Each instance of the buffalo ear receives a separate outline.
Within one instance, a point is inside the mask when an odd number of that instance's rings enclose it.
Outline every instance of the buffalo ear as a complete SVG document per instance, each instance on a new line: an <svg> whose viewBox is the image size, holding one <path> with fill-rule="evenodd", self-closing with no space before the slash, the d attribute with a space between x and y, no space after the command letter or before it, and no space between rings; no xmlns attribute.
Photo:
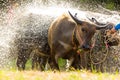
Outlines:
<svg viewBox="0 0 120 80"><path fill-rule="evenodd" d="M105 28L105 27L96 26L96 30L106 29Z"/></svg>
<svg viewBox="0 0 120 80"><path fill-rule="evenodd" d="M69 14L75 22L81 25L82 25L83 21L79 20L76 16L77 14L76 12L74 17L70 12L69 10L68 12Z"/></svg>

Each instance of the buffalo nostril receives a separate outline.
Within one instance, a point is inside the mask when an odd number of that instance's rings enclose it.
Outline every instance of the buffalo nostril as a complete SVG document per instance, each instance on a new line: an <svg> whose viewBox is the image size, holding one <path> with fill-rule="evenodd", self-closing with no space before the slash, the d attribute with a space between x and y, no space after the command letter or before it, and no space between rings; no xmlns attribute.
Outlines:
<svg viewBox="0 0 120 80"><path fill-rule="evenodd" d="M88 45L83 45L82 48L85 49L90 49L90 46Z"/></svg>

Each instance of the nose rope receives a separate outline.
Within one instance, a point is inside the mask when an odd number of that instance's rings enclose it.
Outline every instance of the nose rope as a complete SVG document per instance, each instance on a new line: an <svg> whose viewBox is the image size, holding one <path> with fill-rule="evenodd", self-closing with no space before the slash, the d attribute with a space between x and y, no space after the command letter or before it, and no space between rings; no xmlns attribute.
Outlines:
<svg viewBox="0 0 120 80"><path fill-rule="evenodd" d="M82 46L84 42L81 37L80 34L80 32L77 26L75 29L76 33L76 37L78 37L78 40L80 47Z"/></svg>
<svg viewBox="0 0 120 80"><path fill-rule="evenodd" d="M109 40L107 40L107 36L106 35L104 40L106 41L104 42L107 49L109 46L108 44Z"/></svg>
<svg viewBox="0 0 120 80"><path fill-rule="evenodd" d="M73 32L72 39L72 43L74 47L73 46L73 50L77 50L77 54L80 54L82 51L82 49L79 49L79 47L77 43L75 42L78 42L80 46L80 48L83 43L82 39L81 38L79 33L79 29L75 28Z"/></svg>
<svg viewBox="0 0 120 80"><path fill-rule="evenodd" d="M90 48L93 49L95 45L96 40L94 39L92 44Z"/></svg>

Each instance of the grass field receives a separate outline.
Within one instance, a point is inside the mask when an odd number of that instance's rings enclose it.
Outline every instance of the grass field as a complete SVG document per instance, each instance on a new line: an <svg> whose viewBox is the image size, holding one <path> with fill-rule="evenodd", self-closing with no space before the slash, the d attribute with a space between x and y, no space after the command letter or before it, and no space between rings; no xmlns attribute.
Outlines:
<svg viewBox="0 0 120 80"><path fill-rule="evenodd" d="M15 61L14 60L12 65L11 63L12 68L10 69L1 69L0 72L0 80L120 80L120 74L117 72L113 74L107 73L96 72L95 70L92 70L92 72L87 70L74 70L73 68L73 71L59 71L61 72L57 71L43 71L31 70L31 61L29 60L26 65L26 70L24 71L18 71L15 65ZM60 66L62 66L65 64L60 64ZM61 60L60 63L62 62Z"/></svg>
<svg viewBox="0 0 120 80"><path fill-rule="evenodd" d="M26 65L26 71L18 71L15 65L15 61L14 60L12 65L11 63L12 68L10 69L1 69L0 72L0 80L120 80L120 74L117 72L113 74L107 73L95 72L97 71L93 70L91 71L93 72L85 70L81 70L65 71L44 71L40 72L42 71L31 70L31 61L29 60ZM61 64L60 66L61 66L65 64Z"/></svg>
<svg viewBox="0 0 120 80"><path fill-rule="evenodd" d="M120 76L117 72L117 74L101 73L96 73L94 72L92 73L88 71L73 71L65 72L61 72L55 71L57 72L51 71L44 71L46 72L42 71L44 72L36 71L31 71L33 70L27 71L20 71L12 70L8 71L4 70L1 70L0 73L0 80L120 80Z"/></svg>

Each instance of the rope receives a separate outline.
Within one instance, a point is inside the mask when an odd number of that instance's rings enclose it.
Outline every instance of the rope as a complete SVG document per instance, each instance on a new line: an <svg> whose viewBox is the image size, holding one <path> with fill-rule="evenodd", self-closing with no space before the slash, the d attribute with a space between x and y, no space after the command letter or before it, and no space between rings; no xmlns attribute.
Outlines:
<svg viewBox="0 0 120 80"><path fill-rule="evenodd" d="M97 62L96 62L92 60L92 56L93 46L90 50L90 59L92 63L93 64L97 64L95 65L103 63L106 59L108 55L109 51L109 50L106 40L105 43L106 49L105 47L106 51L106 55L105 56L101 61ZM95 45L95 40L94 43Z"/></svg>
<svg viewBox="0 0 120 80"><path fill-rule="evenodd" d="M78 40L80 46L81 44L80 48L82 46L84 42L81 37L80 32L78 26L77 25L75 29L76 33L76 36Z"/></svg>
<svg viewBox="0 0 120 80"><path fill-rule="evenodd" d="M92 59L92 54L91 56L93 48L91 48L90 53L90 59L93 65L94 64L99 64L103 63L106 59L108 54L108 47L106 47L107 52L106 53L105 57L100 61L98 62L94 62Z"/></svg>

